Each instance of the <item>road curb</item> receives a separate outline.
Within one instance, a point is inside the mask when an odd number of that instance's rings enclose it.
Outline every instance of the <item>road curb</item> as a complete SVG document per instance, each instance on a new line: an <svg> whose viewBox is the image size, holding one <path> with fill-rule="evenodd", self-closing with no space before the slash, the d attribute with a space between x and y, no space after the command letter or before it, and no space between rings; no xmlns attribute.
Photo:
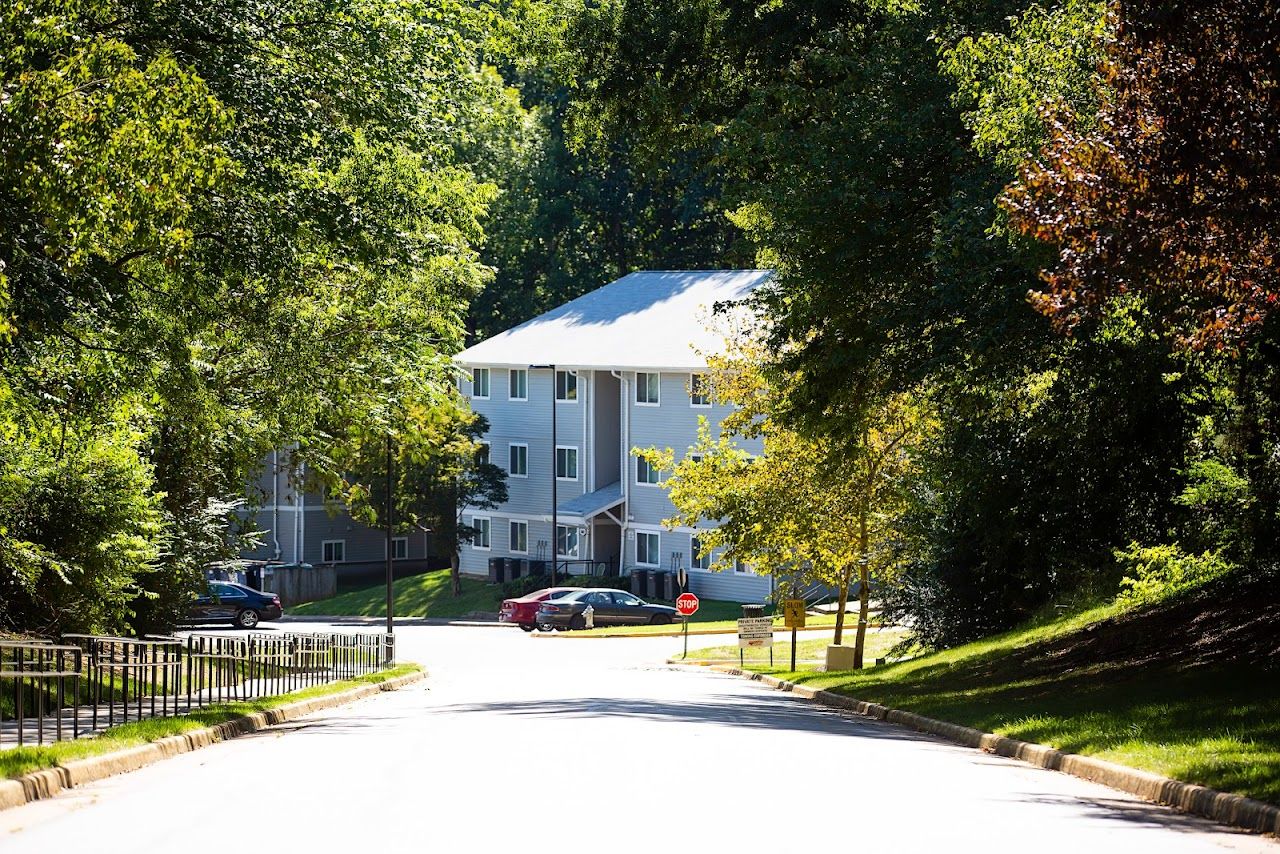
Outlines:
<svg viewBox="0 0 1280 854"><path fill-rule="evenodd" d="M141 768L174 756L265 729L322 710L342 705L386 691L394 691L424 679L427 673L421 670L379 683L362 685L334 694L292 702L263 712L256 712L218 724L103 755L69 761L61 765L28 773L19 777L0 780L0 810L23 805L30 802L54 797L64 790Z"/></svg>
<svg viewBox="0 0 1280 854"><path fill-rule="evenodd" d="M587 640L598 639L631 638L681 637L685 632L678 630L648 633L614 633L588 634L564 632L547 633L543 632L532 632L533 637ZM690 630L687 636L728 635L737 635L737 628ZM797 632L834 631L835 626L811 626L813 627L797 628ZM779 627L774 630L776 634L792 631L784 627Z"/></svg>
<svg viewBox="0 0 1280 854"><path fill-rule="evenodd" d="M723 665L705 665L711 670L750 679L822 704L935 735L960 745L1019 760L1049 770L1057 771L1123 791L1148 801L1164 805L1242 829L1280 836L1280 807L1254 799L1176 780L1092 757L1065 752L1045 745L1023 741L822 690L814 689L774 677Z"/></svg>

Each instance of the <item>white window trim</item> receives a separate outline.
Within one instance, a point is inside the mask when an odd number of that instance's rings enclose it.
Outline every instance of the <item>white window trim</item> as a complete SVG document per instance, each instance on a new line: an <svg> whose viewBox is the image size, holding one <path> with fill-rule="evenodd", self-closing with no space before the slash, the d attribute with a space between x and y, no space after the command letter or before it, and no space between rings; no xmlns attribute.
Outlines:
<svg viewBox="0 0 1280 854"><path fill-rule="evenodd" d="M393 552L392 557L393 561L398 560L407 560L409 551L408 536L392 537L392 546ZM395 555L396 546L401 543L404 543L404 556L402 557ZM386 551L386 542L384 538L384 559Z"/></svg>
<svg viewBox="0 0 1280 854"><path fill-rule="evenodd" d="M636 565L643 567L661 567L661 530L636 530L635 548ZM657 562L641 562L639 555L639 541L642 536L652 536L657 538Z"/></svg>
<svg viewBox="0 0 1280 854"><path fill-rule="evenodd" d="M334 540L323 540L321 543L321 551L322 563L346 563L345 550L346 539L336 539ZM324 560L326 546L332 545L341 545L342 558L339 560Z"/></svg>
<svg viewBox="0 0 1280 854"><path fill-rule="evenodd" d="M652 402L646 401L634 400L634 405L638 407L659 407L661 404L661 381L662 376L661 372L653 371L648 372L640 371L636 373L635 386L635 397L638 397L641 387L640 376L655 376L658 378L657 385L657 400Z"/></svg>
<svg viewBox="0 0 1280 854"><path fill-rule="evenodd" d="M528 369L510 369L508 372L508 400L516 402L528 402ZM518 397L511 395L511 390L512 378L518 374L523 374L524 378L524 396Z"/></svg>
<svg viewBox="0 0 1280 854"><path fill-rule="evenodd" d="M695 542L701 539L698 533L694 533L690 535L690 568L695 571L703 572L707 572L711 571L711 565L714 561L712 550L708 549L705 555L700 556L707 558L707 566L703 567L698 566L697 562L700 558Z"/></svg>
<svg viewBox="0 0 1280 854"><path fill-rule="evenodd" d="M516 478L528 478L528 443L509 443L507 473L509 477ZM516 448L523 448L525 452L524 456L525 466L525 472L517 474L512 471L512 461L514 458L513 450Z"/></svg>
<svg viewBox="0 0 1280 854"><path fill-rule="evenodd" d="M478 527L477 523L483 520L488 522L488 535L489 545L484 546L476 545L474 538L469 544L472 549L479 551L492 551L492 517L481 515L476 515L471 518L472 527Z"/></svg>
<svg viewBox="0 0 1280 854"><path fill-rule="evenodd" d="M643 462L642 458L637 456L635 459L635 465L634 480L637 486L653 488L660 488L662 484L661 481L661 471L658 472L658 482L641 481L639 474L639 469L641 462ZM651 470L655 470L650 464Z"/></svg>
<svg viewBox="0 0 1280 854"><path fill-rule="evenodd" d="M578 559L581 552L582 541L582 537L578 530L578 526L570 524L557 524L556 529L553 535L554 541L554 549L557 558ZM559 553L559 529L564 529L573 531L575 536L575 548L573 552L569 553Z"/></svg>
<svg viewBox="0 0 1280 854"><path fill-rule="evenodd" d="M528 537L529 526L527 521L519 520L509 520L508 531L509 540L508 543L510 552L514 554L529 554L529 535ZM524 549L517 549L514 545L514 539L511 535L512 530L515 525L523 526L525 545Z"/></svg>
<svg viewBox="0 0 1280 854"><path fill-rule="evenodd" d="M478 447L477 452L477 458L479 455L479 448L483 448L484 450L486 462L492 465L492 448L490 442L483 440L477 442Z"/></svg>
<svg viewBox="0 0 1280 854"><path fill-rule="evenodd" d="M489 368L478 368L472 368L471 384L472 386L472 399L481 400L489 400L491 395L492 373ZM476 386L475 377L477 371L484 371L486 376L486 385L488 393L481 395L476 393Z"/></svg>
<svg viewBox="0 0 1280 854"><path fill-rule="evenodd" d="M569 404L577 404L581 396L578 380L579 378L576 371L558 369L553 372L553 395L556 403ZM568 377L572 377L575 393L573 398L560 398L558 395L559 389L558 376L563 373ZM566 392L568 383L566 381Z"/></svg>
<svg viewBox="0 0 1280 854"><path fill-rule="evenodd" d="M707 403L694 403L693 389L694 377L702 377L705 385L706 374L701 374L691 373L689 387L689 404L691 408L700 409L708 409L712 407L710 396L704 387L703 395L706 399Z"/></svg>
<svg viewBox="0 0 1280 854"><path fill-rule="evenodd" d="M754 574L748 565L740 559L734 560L733 573L743 575L750 574Z"/></svg>
<svg viewBox="0 0 1280 854"><path fill-rule="evenodd" d="M581 458L578 446L558 445L555 448L555 454L553 458L553 464L556 474L556 480L562 482L577 482L579 479ZM574 477L560 476L558 472L558 451L561 450L574 450Z"/></svg>

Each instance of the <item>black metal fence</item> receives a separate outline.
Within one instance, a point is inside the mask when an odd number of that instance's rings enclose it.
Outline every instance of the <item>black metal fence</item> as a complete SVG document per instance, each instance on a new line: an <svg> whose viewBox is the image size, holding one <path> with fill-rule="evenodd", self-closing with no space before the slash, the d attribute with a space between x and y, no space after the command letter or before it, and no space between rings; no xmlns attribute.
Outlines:
<svg viewBox="0 0 1280 854"><path fill-rule="evenodd" d="M59 643L38 639L0 640L0 749L88 736L103 728L148 718L185 714L212 704L242 701L288 693L307 687L358 677L393 665L395 658L393 635L367 633L256 633L231 635L193 633L182 637L154 636L141 639L91 635L64 635Z"/></svg>

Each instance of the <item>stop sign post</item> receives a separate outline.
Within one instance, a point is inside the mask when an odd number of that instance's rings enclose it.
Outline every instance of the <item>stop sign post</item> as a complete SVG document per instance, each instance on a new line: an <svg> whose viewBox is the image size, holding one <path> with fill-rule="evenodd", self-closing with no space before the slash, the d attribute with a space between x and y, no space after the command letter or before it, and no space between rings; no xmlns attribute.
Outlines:
<svg viewBox="0 0 1280 854"><path fill-rule="evenodd" d="M696 613L700 605L698 597L690 592L683 592L676 600L675 606L677 611L683 618L684 653L681 660L687 659L687 645L689 618Z"/></svg>

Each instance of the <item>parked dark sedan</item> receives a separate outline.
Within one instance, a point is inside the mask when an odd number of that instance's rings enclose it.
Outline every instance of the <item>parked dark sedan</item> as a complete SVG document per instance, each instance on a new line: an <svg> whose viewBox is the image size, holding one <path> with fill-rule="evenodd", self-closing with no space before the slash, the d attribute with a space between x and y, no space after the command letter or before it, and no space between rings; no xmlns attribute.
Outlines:
<svg viewBox="0 0 1280 854"><path fill-rule="evenodd" d="M586 619L584 613L589 605L593 610L593 625L600 626L651 624L668 624L680 619L675 609L668 606L648 603L629 593L617 590L592 589L580 591L545 601L539 608L537 619L539 627L545 631L555 629L586 629Z"/></svg>
<svg viewBox="0 0 1280 854"><path fill-rule="evenodd" d="M195 623L216 623L227 622L239 628L248 629L256 628L260 621L278 620L284 612L277 594L263 592L243 585L222 581L209 581L208 592L198 597L188 608L187 621Z"/></svg>

